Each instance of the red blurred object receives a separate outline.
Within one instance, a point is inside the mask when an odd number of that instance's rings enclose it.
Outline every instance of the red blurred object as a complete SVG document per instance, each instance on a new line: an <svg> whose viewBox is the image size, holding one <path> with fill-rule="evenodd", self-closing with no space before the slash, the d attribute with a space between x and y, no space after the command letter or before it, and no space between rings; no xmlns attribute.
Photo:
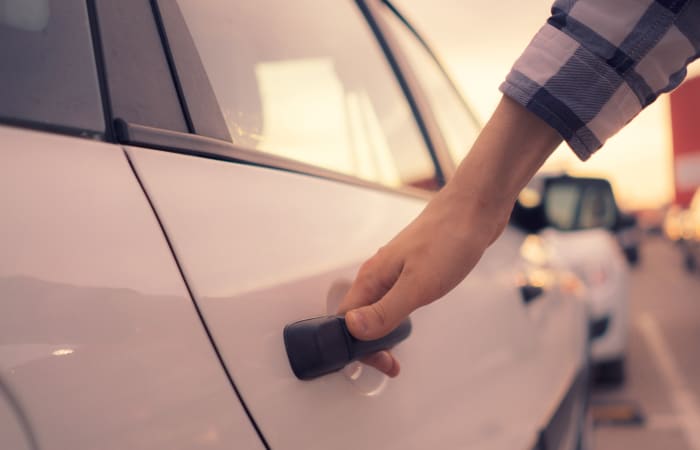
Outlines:
<svg viewBox="0 0 700 450"><path fill-rule="evenodd" d="M672 131L674 160L675 203L687 208L696 188L700 187L700 76L686 81L670 94L671 102Z"/></svg>

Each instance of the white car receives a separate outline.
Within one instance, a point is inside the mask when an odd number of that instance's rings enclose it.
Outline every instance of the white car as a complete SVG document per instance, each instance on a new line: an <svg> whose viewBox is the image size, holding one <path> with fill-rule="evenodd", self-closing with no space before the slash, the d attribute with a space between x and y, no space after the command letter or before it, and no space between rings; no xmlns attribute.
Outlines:
<svg viewBox="0 0 700 450"><path fill-rule="evenodd" d="M559 265L573 271L585 284L590 317L591 355L596 371L596 379L609 384L619 384L624 381L629 317L629 267L618 238L611 230L618 229L617 225L627 219L619 211L609 182L603 179L540 174L532 181L521 194L514 212L514 220L530 231L538 234L547 250Z"/></svg>
<svg viewBox="0 0 700 450"><path fill-rule="evenodd" d="M394 380L358 363L308 382L295 378L283 342L283 328L291 322L334 313L361 263L421 211L430 195L452 174L451 146L468 139L469 112L427 48L387 3L375 1L158 1L0 0L0 212L0 448L5 449L335 449L573 449L587 446L587 315L579 283L548 259L530 260L520 254L527 233L509 226L468 278L443 300L412 315L413 334L395 348L403 373Z"/></svg>

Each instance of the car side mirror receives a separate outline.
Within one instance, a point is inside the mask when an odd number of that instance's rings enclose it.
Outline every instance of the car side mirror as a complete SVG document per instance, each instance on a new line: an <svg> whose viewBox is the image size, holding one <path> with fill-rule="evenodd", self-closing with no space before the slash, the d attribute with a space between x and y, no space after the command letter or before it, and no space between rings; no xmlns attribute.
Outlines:
<svg viewBox="0 0 700 450"><path fill-rule="evenodd" d="M617 230L623 230L629 228L635 228L638 224L638 220L634 215L620 212L618 217L618 221L613 229Z"/></svg>

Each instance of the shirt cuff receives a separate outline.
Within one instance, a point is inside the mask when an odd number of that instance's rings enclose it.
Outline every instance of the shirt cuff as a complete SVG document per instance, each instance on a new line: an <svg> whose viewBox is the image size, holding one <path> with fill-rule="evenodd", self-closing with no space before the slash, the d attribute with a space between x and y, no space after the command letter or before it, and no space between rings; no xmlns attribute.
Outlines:
<svg viewBox="0 0 700 450"><path fill-rule="evenodd" d="M524 52L514 65L500 89L506 95L519 103L542 119L557 131L581 160L586 160L641 110L641 105L635 94L616 71L604 60L586 48L573 38L560 30L548 24L540 29Z"/></svg>

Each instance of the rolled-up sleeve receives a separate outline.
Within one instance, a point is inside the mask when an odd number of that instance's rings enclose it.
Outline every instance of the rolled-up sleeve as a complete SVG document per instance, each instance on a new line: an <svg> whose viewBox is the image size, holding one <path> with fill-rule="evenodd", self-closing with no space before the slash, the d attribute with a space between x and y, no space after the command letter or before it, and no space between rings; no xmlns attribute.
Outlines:
<svg viewBox="0 0 700 450"><path fill-rule="evenodd" d="M504 93L540 117L557 130L581 159L586 160L607 140L661 94L676 88L685 77L687 65L700 56L700 0L557 0L552 7L552 16L539 31L514 65L500 89Z"/></svg>

